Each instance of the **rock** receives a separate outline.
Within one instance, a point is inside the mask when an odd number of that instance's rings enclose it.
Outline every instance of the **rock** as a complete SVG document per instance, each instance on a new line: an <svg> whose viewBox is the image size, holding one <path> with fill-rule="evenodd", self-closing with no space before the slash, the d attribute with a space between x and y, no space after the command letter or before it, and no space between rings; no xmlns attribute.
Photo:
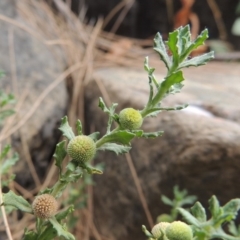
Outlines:
<svg viewBox="0 0 240 240"><path fill-rule="evenodd" d="M143 126L145 131L151 131L164 130L164 135L156 139L135 139L132 144L132 148L130 152L138 177L141 186L154 221L159 214L169 212L169 208L163 205L159 198L161 194L172 196L173 185L178 185L182 188L188 189L189 193L197 195L199 200L207 207L207 200L214 194L219 198L222 205L232 198L240 197L238 190L238 179L240 168L239 162L240 156L240 127L239 123L240 115L240 87L238 83L240 72L238 63L217 63L213 62L203 66L184 70L186 78L185 85L181 93L169 97L162 103L166 106L173 106L184 103L189 103L190 107L181 111L160 113L157 118L147 118ZM124 155L117 156L108 152L98 152L95 163L103 162L105 166L103 175L93 177L96 184L94 191L94 220L101 234L114 239L144 239L141 229L142 224L149 226L126 159ZM86 121L89 127L94 125L96 131L100 131L102 134L106 132L107 116L98 109L98 97L102 96L98 86L101 85L101 89L106 87L106 93L103 97L109 98L111 102L119 102L117 112L126 107L133 107L137 109L142 109L148 100L148 81L146 73L142 71L123 68L98 69L93 80L85 89L86 107ZM158 73L164 70L156 66ZM158 75L159 81L164 75Z"/></svg>
<svg viewBox="0 0 240 240"><path fill-rule="evenodd" d="M44 41L24 30L24 27L31 29L26 21L18 12L18 1L10 0L0 0L0 13L4 18L0 18L0 27L1 31L0 40L0 49L1 53L0 60L0 68L4 71L6 75L0 82L2 88L9 92L14 92L16 98L19 102L23 94L27 91L27 95L23 103L13 127L31 110L35 102L38 98L58 76L62 73L64 66L62 62L57 58L56 51L51 46L51 49L44 44ZM22 140L26 141L33 159L34 166L41 177L45 176L47 167L51 158L60 134L57 128L59 126L61 117L65 116L67 105L67 95L64 82L62 82L47 95L36 109L31 117L20 130L21 134L15 133L13 139L13 144L15 148L20 155L20 160L16 169L18 182L25 187L29 186L33 187L32 175L27 170L28 166L25 160L22 144ZM31 30L39 33L41 32L35 28ZM16 79L14 82L14 69L16 72ZM19 27L20 24L23 28Z"/></svg>

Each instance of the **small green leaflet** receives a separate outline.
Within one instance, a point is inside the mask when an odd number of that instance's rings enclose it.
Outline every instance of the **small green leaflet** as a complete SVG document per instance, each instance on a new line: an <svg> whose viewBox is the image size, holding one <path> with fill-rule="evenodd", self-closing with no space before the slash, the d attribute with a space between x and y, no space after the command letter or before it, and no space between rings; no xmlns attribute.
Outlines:
<svg viewBox="0 0 240 240"><path fill-rule="evenodd" d="M211 52L198 56L188 60L186 60L180 64L181 65L177 68L180 69L186 67L194 66L196 67L202 65L204 65L209 61L214 58L214 53L212 50Z"/></svg>
<svg viewBox="0 0 240 240"><path fill-rule="evenodd" d="M117 155L120 154L126 153L130 151L131 147L127 146L120 145L115 143L107 143L103 144L100 148L99 146L98 150L107 151L105 150L115 152Z"/></svg>
<svg viewBox="0 0 240 240"><path fill-rule="evenodd" d="M181 49L178 48L178 43L179 29L171 33L169 33L169 38L167 42L166 42L172 54L173 58L172 58L174 62L174 65L178 65L179 61L179 57L180 55Z"/></svg>
<svg viewBox="0 0 240 240"><path fill-rule="evenodd" d="M4 206L12 206L24 212L31 213L32 213L32 208L30 204L22 197L17 195L13 192L10 190L8 193L4 194L3 195L3 202Z"/></svg>
<svg viewBox="0 0 240 240"><path fill-rule="evenodd" d="M65 238L67 240L75 240L75 237L70 233L63 228L62 225L59 224L55 218L50 218L49 220L53 226L54 228L57 232L57 236L61 236Z"/></svg>
<svg viewBox="0 0 240 240"><path fill-rule="evenodd" d="M200 222L204 222L208 220L207 219L206 212L204 208L201 204L200 202L196 202L192 208L191 206L191 212L195 218L197 218Z"/></svg>
<svg viewBox="0 0 240 240"><path fill-rule="evenodd" d="M98 105L102 110L103 112L110 113L110 111L108 107L106 105L102 98L100 96L99 101L99 105Z"/></svg>
<svg viewBox="0 0 240 240"><path fill-rule="evenodd" d="M221 215L221 211L218 199L217 200L216 196L213 195L210 199L209 202L209 209L213 218L213 219L217 219L219 216L220 213Z"/></svg>
<svg viewBox="0 0 240 240"><path fill-rule="evenodd" d="M193 225L197 227L200 227L200 222L190 213L186 210L182 208L177 208L177 209L179 212L188 223Z"/></svg>
<svg viewBox="0 0 240 240"><path fill-rule="evenodd" d="M171 206L175 206L174 205L173 201L166 196L164 195L162 195L161 198L162 202L167 205Z"/></svg>
<svg viewBox="0 0 240 240"><path fill-rule="evenodd" d="M62 170L62 163L65 158L67 154L66 149L65 151L65 146L66 142L64 139L63 141L57 144L56 147L55 152L53 156L54 157L56 161L55 165L59 168L61 174Z"/></svg>
<svg viewBox="0 0 240 240"><path fill-rule="evenodd" d="M61 126L58 128L62 131L63 135L64 136L68 138L70 140L74 138L75 136L73 132L71 127L69 125L68 121L68 117L66 116L62 118L61 121Z"/></svg>
<svg viewBox="0 0 240 240"><path fill-rule="evenodd" d="M77 134L78 135L82 135L82 124L80 120L77 120L76 124Z"/></svg>

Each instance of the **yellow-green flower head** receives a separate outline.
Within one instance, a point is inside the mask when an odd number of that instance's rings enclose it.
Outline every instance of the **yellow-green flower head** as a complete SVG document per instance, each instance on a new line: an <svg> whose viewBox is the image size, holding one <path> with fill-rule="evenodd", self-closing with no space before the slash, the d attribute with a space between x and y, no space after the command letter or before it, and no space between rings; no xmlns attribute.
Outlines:
<svg viewBox="0 0 240 240"><path fill-rule="evenodd" d="M70 157L80 162L87 162L93 159L94 156L96 152L96 145L92 138L89 137L84 135L80 135L73 138L69 143L67 149L67 151Z"/></svg>
<svg viewBox="0 0 240 240"><path fill-rule="evenodd" d="M170 223L166 222L161 222L157 224L152 228L152 230L151 231L153 236L157 239L157 238L164 237L161 235L165 234L165 231L168 226L170 226Z"/></svg>
<svg viewBox="0 0 240 240"><path fill-rule="evenodd" d="M175 221L169 225L166 229L166 235L169 240L191 240L193 239L193 235L191 227L186 224L186 223L179 221Z"/></svg>
<svg viewBox="0 0 240 240"><path fill-rule="evenodd" d="M132 108L125 108L120 112L119 117L120 124L123 129L134 130L140 128L142 124L143 120L142 116L139 111Z"/></svg>
<svg viewBox="0 0 240 240"><path fill-rule="evenodd" d="M36 217L43 219L48 219L52 217L56 214L58 208L58 204L56 200L52 195L48 194L43 194L36 197L33 202L32 205L33 212Z"/></svg>

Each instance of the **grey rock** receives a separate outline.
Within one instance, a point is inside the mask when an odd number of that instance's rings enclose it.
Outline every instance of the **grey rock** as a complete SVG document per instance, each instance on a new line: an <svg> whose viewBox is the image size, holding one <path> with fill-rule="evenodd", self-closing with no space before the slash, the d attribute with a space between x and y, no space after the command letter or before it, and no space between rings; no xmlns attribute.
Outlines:
<svg viewBox="0 0 240 240"><path fill-rule="evenodd" d="M38 38L26 31L17 24L31 29L29 23L18 13L18 1L10 0L0 0L0 14L10 19L5 20L0 19L0 50L1 54L0 59L0 68L5 72L6 76L0 80L0 87L8 92L14 92L16 98L19 102L22 95L27 89L27 95L18 115L18 119L15 124L17 124L31 109L39 96L60 74L64 69L63 61L59 60L54 52L54 48L51 48L44 44L44 41ZM20 160L16 170L18 181L22 185L32 187L32 179L27 167L21 143L22 136L28 145L32 156L33 161L37 171L41 177L45 176L46 170L59 137L59 131L56 131L59 125L61 117L65 116L67 105L67 94L64 82L63 82L46 96L29 120L24 125L20 130L22 134L16 133L13 137L13 145L20 155ZM14 75L12 71L15 63L16 82L12 81ZM15 60L11 57L10 51L14 52ZM31 30L41 33L38 29ZM15 21L16 24L13 24L9 21ZM15 89L13 86L15 83Z"/></svg>
<svg viewBox="0 0 240 240"><path fill-rule="evenodd" d="M162 103L166 106L173 106L184 103L190 104L189 108L181 111L160 113L157 118L147 118L143 126L144 131L150 131L164 130L164 135L156 139L135 139L132 144L132 148L130 152L144 194L154 221L160 213L168 213L169 209L160 200L160 195L164 194L171 197L173 186L178 184L182 188L188 189L189 193L197 195L199 200L207 207L207 200L214 194L220 199L222 205L232 198L240 197L238 189L238 179L240 168L239 160L240 156L240 127L239 123L240 115L239 111L240 91L239 82L240 70L238 64L230 63L216 63L212 62L203 67L186 69L185 73L186 79L185 86L180 94L170 96ZM142 223L148 226L147 218L143 210L128 164L124 155L117 156L112 153L104 152L98 152L95 163L103 162L105 166L103 175L95 177L96 186L94 190L94 220L100 232L105 236L113 237L115 239L145 239L141 230ZM141 110L147 102L148 94L148 81L146 73L142 71L123 68L108 68L97 71L93 80L85 89L86 107L86 119L89 126L95 125L95 129L103 134L106 130L107 118L98 107L98 97L103 95L99 90L99 84L105 88L111 102L119 102L117 112L126 107L133 107ZM158 73L166 71L156 66ZM161 74L157 76L159 80L165 75ZM94 79L98 81L98 85L95 83Z"/></svg>

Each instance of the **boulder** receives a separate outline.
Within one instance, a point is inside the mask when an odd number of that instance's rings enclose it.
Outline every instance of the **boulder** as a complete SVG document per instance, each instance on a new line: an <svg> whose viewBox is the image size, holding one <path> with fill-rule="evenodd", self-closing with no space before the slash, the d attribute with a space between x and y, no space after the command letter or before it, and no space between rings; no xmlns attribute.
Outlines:
<svg viewBox="0 0 240 240"><path fill-rule="evenodd" d="M44 44L44 36L40 37L40 30L29 27L29 22L18 13L18 1L10 0L0 0L0 27L1 31L0 38L0 69L5 72L5 77L0 80L0 88L15 95L18 103L24 100L18 114L14 116L14 122L12 127L15 127L34 107L35 109L31 117L20 129L20 131L14 133L13 140L14 147L20 155L20 160L15 171L19 183L25 187L33 187L33 181L26 162L23 147L23 140L27 144L32 157L33 163L37 171L41 177L45 176L47 168L56 144L60 136L60 132L56 130L60 123L60 119L66 114L67 102L67 93L64 81L59 83L53 90L46 94L38 106L34 105L40 96L61 73L64 69L63 61L56 54L58 50ZM25 98L21 97L25 94Z"/></svg>
<svg viewBox="0 0 240 240"><path fill-rule="evenodd" d="M223 204L233 198L240 197L237 181L240 169L239 161L240 157L240 127L239 123L240 117L240 88L239 83L240 69L238 63L221 63L212 62L198 68L191 68L184 70L186 81L181 93L169 97L163 102L163 106L174 106L179 104L188 103L189 107L184 110L171 112L162 112L155 118L147 118L143 125L143 129L150 132L164 129L164 135L156 139L135 139L132 143L130 154L149 209L154 221L159 214L168 213L169 209L160 201L160 195L164 194L171 197L173 186L177 185L188 190L190 194L195 194L202 203L207 207L207 201L214 193ZM149 225L144 211L127 161L124 155L117 156L109 152L98 152L95 163L103 162L105 166L103 175L93 177L96 184L94 191L94 220L101 234L114 239L145 239L141 230L141 224ZM107 116L98 107L98 97L103 97L109 106L113 101L119 103L117 112L126 107L133 107L137 109L142 109L148 100L148 79L144 70L115 67L101 69L96 72L93 79L85 89L86 119L88 126L104 134L106 130ZM156 66L158 74L157 76L159 80L163 78L166 69Z"/></svg>

